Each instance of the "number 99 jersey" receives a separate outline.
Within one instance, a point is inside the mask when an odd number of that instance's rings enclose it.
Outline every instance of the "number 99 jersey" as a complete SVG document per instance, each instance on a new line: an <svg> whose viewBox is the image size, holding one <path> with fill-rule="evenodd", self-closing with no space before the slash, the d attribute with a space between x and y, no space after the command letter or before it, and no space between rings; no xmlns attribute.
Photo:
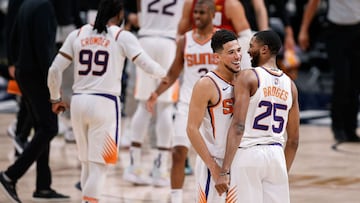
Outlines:
<svg viewBox="0 0 360 203"><path fill-rule="evenodd" d="M123 30L117 26L111 26L107 28L108 32L99 34L95 29L94 31L92 25L87 24L69 34L60 51L64 54L73 59L74 65L74 80L73 89L74 93L104 93L119 96L121 91L121 80L125 57L132 59L143 51L138 41L134 35L127 31Z"/></svg>
<svg viewBox="0 0 360 203"><path fill-rule="evenodd" d="M240 146L246 148L254 145L263 144L280 143L284 147L284 137L283 135L286 129L288 118L288 113L291 107L292 103L291 80L288 76L281 71L271 72L261 67L257 67L253 69L258 79L258 88L254 95L250 99L245 124L245 131Z"/></svg>

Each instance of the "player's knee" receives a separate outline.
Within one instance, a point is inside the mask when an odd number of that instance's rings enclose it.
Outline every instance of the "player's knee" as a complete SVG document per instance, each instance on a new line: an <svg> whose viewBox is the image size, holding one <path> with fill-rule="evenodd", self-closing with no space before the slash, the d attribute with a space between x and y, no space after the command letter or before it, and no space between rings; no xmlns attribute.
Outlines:
<svg viewBox="0 0 360 203"><path fill-rule="evenodd" d="M174 148L172 152L172 156L174 164L175 163L181 163L185 162L187 154L187 149L184 147L177 147L179 146L175 147Z"/></svg>

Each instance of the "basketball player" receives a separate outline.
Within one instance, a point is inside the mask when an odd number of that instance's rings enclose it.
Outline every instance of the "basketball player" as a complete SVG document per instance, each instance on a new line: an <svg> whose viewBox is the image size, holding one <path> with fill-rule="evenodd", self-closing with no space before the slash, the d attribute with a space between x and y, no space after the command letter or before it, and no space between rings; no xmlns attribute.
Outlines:
<svg viewBox="0 0 360 203"><path fill-rule="evenodd" d="M94 25L87 24L69 34L49 70L48 83L53 111L58 113L64 110L67 105L61 99L60 89L62 81L62 72L69 67L70 63L74 61L74 73L73 96L71 100L71 113L72 123L81 162L81 178L82 202L98 202L105 182L108 165L117 163L118 157L118 151L121 113L120 109L121 77L125 56L131 60L142 69L155 77L165 76L166 72L160 65L151 59L141 47L135 36L129 32L118 27L123 15L123 6L121 0L101 0Z"/></svg>
<svg viewBox="0 0 360 203"><path fill-rule="evenodd" d="M216 10L215 17L213 20L214 26L218 28L231 30L238 35L238 39L242 50L242 56L241 65L242 69L249 68L251 67L250 58L247 52L252 34L249 23L246 17L244 8L243 7L239 0L214 0ZM178 25L178 34L181 35L192 28L194 21L191 14L195 4L198 0L185 0L181 19Z"/></svg>
<svg viewBox="0 0 360 203"><path fill-rule="evenodd" d="M299 133L299 110L297 89L293 81L276 66L276 57L281 47L281 41L278 35L272 31L260 31L251 39L249 53L252 58L252 65L257 68L242 71L236 79L234 89L235 98L233 120L228 132L225 156L221 169L220 176L217 180L216 188L219 194L226 192L229 194L236 194L236 202L277 202L286 203L290 202L288 178L288 173L295 157L298 145ZM287 139L285 142L284 133L286 129L287 135Z"/></svg>
<svg viewBox="0 0 360 203"><path fill-rule="evenodd" d="M226 142L226 135L231 122L233 111L233 106L234 96L232 83L236 73L240 72L241 49L237 40L237 36L232 32L224 29L216 32L213 36L211 42L211 46L218 62L218 67L214 70L209 72L196 83L193 89L192 96L190 101L187 128L187 133L192 145L198 154L195 169L196 185L197 189L196 202L214 202L218 203L225 202L225 198L220 197L215 188L215 181L219 177L222 161L224 157Z"/></svg>
<svg viewBox="0 0 360 203"><path fill-rule="evenodd" d="M190 99L193 87L197 80L204 76L207 72L216 68L216 61L210 45L212 36L215 31L212 21L215 9L213 0L199 0L195 6L193 16L195 20L196 26L194 30L187 32L184 36L180 37L177 43L177 47L175 59L168 72L166 79L162 81L157 88L151 95L147 103L149 111L153 111L153 107L158 97L174 83L175 83L181 72L184 70L182 83L180 89L180 96L177 105L177 109L175 117L175 135L172 142L173 149L171 173L171 189L172 187L171 197L172 203L182 202L182 190L185 174L184 175L185 162L190 143L187 137L186 130L187 118Z"/></svg>
<svg viewBox="0 0 360 203"><path fill-rule="evenodd" d="M143 170L141 155L141 151L145 136L149 131L149 126L152 114L146 110L145 105L146 100L155 89L161 80L152 78L141 69L137 69L136 75L135 98L138 101L137 108L132 118L130 128L130 137L131 141L130 152L130 166L126 168L122 178L132 183L142 185L151 183L155 186L169 186L170 182L169 177L169 169L168 165L170 153L171 139L174 135L173 119L174 105L178 98L178 88L176 84L173 85L159 97L156 109L156 114L155 129L157 153L154 159L154 164L151 172L152 176L152 181ZM155 2L155 1L138 0L138 10L139 24L140 28L138 32L139 42L152 59L156 61L163 67L168 70L175 56L176 48L176 41L175 43L177 24L180 18L183 4L183 0L176 1L168 0Z"/></svg>

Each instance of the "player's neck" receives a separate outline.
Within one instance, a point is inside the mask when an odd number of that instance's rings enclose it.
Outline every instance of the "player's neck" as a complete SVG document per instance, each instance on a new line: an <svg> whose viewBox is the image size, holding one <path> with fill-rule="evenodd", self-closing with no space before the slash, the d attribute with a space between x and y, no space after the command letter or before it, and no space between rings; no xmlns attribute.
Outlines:
<svg viewBox="0 0 360 203"><path fill-rule="evenodd" d="M195 35L196 39L201 41L209 39L213 35L214 29L214 28L212 25L211 27L207 27L203 29L195 29Z"/></svg>
<svg viewBox="0 0 360 203"><path fill-rule="evenodd" d="M271 71L277 71L281 70L277 67L276 60L275 58L270 58L270 59L263 63L260 63L263 65L259 65L262 67Z"/></svg>

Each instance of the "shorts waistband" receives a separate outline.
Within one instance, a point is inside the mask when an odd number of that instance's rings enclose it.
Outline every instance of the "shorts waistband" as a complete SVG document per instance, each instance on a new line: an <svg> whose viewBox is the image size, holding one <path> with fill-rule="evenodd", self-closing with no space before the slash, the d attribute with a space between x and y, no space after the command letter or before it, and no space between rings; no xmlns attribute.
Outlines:
<svg viewBox="0 0 360 203"><path fill-rule="evenodd" d="M280 143L268 143L264 144L258 144L252 146L279 146L282 147L282 144ZM251 146L247 147L237 147L240 148L246 148L253 147Z"/></svg>

